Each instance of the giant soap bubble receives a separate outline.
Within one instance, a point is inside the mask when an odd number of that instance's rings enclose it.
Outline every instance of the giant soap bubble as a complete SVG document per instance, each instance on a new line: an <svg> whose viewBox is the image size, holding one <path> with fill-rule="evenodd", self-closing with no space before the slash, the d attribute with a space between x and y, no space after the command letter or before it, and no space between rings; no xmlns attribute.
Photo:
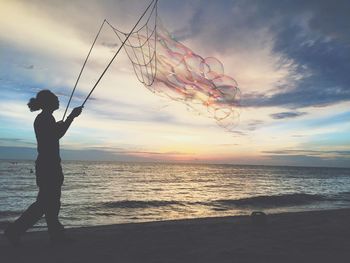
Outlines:
<svg viewBox="0 0 350 263"><path fill-rule="evenodd" d="M216 57L210 57L204 58L196 53L188 47L176 40L166 29L157 16L157 8L155 4L145 24L130 34L125 33L109 24L116 34L121 42L127 40L124 45L125 50L133 66L134 71L137 77L148 89L157 94L185 104L189 108L212 118L221 126L227 129L231 130L238 119L240 91L236 81L231 77L225 74L223 65Z"/></svg>

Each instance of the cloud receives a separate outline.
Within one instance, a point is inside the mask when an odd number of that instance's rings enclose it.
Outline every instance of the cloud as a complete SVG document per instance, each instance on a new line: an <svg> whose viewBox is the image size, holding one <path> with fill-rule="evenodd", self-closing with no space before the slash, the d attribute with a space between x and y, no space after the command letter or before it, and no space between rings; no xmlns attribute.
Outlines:
<svg viewBox="0 0 350 263"><path fill-rule="evenodd" d="M87 150L97 150L107 152L114 154L137 155L135 156L141 155L146 156L161 155L164 157L168 157L174 155L190 155L194 153L183 152L177 151L152 151L137 149L131 149L132 147L125 148L119 147L105 147L97 146L95 147L88 147Z"/></svg>
<svg viewBox="0 0 350 263"><path fill-rule="evenodd" d="M166 151L162 152L152 151L133 150L116 147L89 147L85 149L61 149L60 152L63 160L92 160L115 161L165 161L174 158L190 156L193 155L190 153L174 151ZM14 146L4 146L0 145L0 159L29 159L34 160L37 155L37 149L32 147Z"/></svg>
<svg viewBox="0 0 350 263"><path fill-rule="evenodd" d="M262 151L263 155L267 158L266 162L276 163L274 164L282 163L287 165L311 166L337 167L350 167L350 150L318 150L292 149L286 149L284 150L272 150Z"/></svg>
<svg viewBox="0 0 350 263"><path fill-rule="evenodd" d="M266 72L267 76L281 72L280 77L273 78L275 82L270 82L270 90L264 89L257 83L245 81L238 81L243 93L242 102L242 107L267 107L276 106L293 109L311 106L324 106L350 100L350 39L350 18L345 10L350 10L350 1L340 0L336 5L332 2L325 0L317 1L313 0L307 1L259 1L255 0L245 1L223 1L218 4L212 1L203 0L187 25L183 28L175 32L181 38L191 39L195 43L205 43L204 49L232 57L244 55L254 68L253 58L244 50L250 50L251 54L258 50L270 50L269 59L275 63L275 73L271 70ZM239 80L242 65L236 63L232 69L237 71ZM264 52L257 53L258 57L263 58ZM221 18L214 21L215 16ZM256 86L248 87L249 83ZM273 58L279 58L275 62Z"/></svg>
<svg viewBox="0 0 350 263"><path fill-rule="evenodd" d="M237 80L243 95L240 122L234 132L229 134L215 125L215 121L202 116L195 116L179 103L166 101L154 95L137 82L127 57L122 53L112 65L87 104L81 117L76 121L62 143L62 148L86 149L90 146L123 146L120 154L127 158L126 154L155 156L194 153L218 160L229 160L238 155L243 164L249 159L255 161L261 150L279 149L280 145L291 148L316 147L321 143L339 143L331 149L348 144L348 113L339 116L339 112L348 112L349 104L345 102L340 108L341 101L349 101L349 18L347 13L349 2L340 0L336 4L325 0L294 1L226 0L218 1L204 0L180 1L162 0L159 4L159 13L166 27L186 45L204 57L217 56L224 64L226 73ZM1 137L17 137L7 141L8 145L17 145L21 136L35 141L32 125L34 115L29 112L25 103L40 89L47 88L60 95L62 110L55 112L55 116L61 116L83 62L101 22L106 18L124 31L128 31L147 3L136 0L124 1L108 0L104 1L90 0L63 1L23 0L14 1L6 0L1 2L0 15L0 45L2 57L0 74L2 94L0 101L0 117L4 126ZM106 28L102 32L83 74L72 102L72 108L81 103L111 58L111 50L116 43L114 34ZM284 164L291 160L302 163L302 156L320 164L327 155L310 157L311 152L299 152L300 160L295 156L299 153L288 152L283 154L263 153L264 157ZM106 152L96 151L95 156L105 156ZM93 157L85 151L82 156ZM344 136L340 137L336 132L343 132ZM311 139L314 145L306 145ZM167 102L168 107L160 109ZM343 158L339 152L336 158Z"/></svg>
<svg viewBox="0 0 350 263"><path fill-rule="evenodd" d="M344 158L340 157L334 158L324 158L316 156L300 155L273 155L269 156L265 156L264 164L275 165L281 165L281 164L290 166L319 167L339 167L350 168L349 163L349 158Z"/></svg>
<svg viewBox="0 0 350 263"><path fill-rule="evenodd" d="M30 65L21 65L22 68L30 70L34 69L34 65L32 64Z"/></svg>
<svg viewBox="0 0 350 263"><path fill-rule="evenodd" d="M160 14L164 17L169 28L175 36L199 50L203 56L216 54L225 58L230 57L231 63L226 63L226 70L238 80L243 93L242 106L261 107L278 106L288 108L295 108L311 106L322 106L350 100L350 34L349 29L350 19L346 11L350 8L350 1L340 0L335 4L330 1L274 1L240 0L236 1L226 0L219 3L207 0L191 2L181 1L175 5L170 1L160 2ZM3 6L4 17L3 22L2 39L14 41L23 46L40 48L42 52L53 52L57 54L64 54L78 60L88 48L91 43L91 30L98 27L98 21L108 18L112 23L127 31L138 13L145 7L137 1L120 1L117 6L114 1L76 1L68 5L65 1L60 2L31 0L29 5L27 1L19 1L15 3L8 1ZM6 16L16 9L17 19L26 21L26 27L19 30L7 22ZM116 45L114 33L105 31L102 35L102 46L109 50ZM97 55L101 58L109 55L103 52ZM26 43L22 38L31 39L30 43ZM69 49L62 50L61 46L69 46ZM39 27L44 23L47 27ZM96 18L91 20L91 14ZM181 14L182 20L177 19ZM62 22L61 16L66 17ZM34 29L28 31L28 27Z"/></svg>
<svg viewBox="0 0 350 263"><path fill-rule="evenodd" d="M102 42L101 45L109 48L114 49L119 46L118 45L117 43L109 42Z"/></svg>
<svg viewBox="0 0 350 263"><path fill-rule="evenodd" d="M292 150L282 150L264 151L261 153L276 155L294 156L298 156L300 155L317 157L332 158L339 157L350 158L350 150L308 150L298 149L294 149Z"/></svg>
<svg viewBox="0 0 350 263"><path fill-rule="evenodd" d="M17 142L23 140L20 138L0 138L0 142Z"/></svg>
<svg viewBox="0 0 350 263"><path fill-rule="evenodd" d="M36 143L26 140L22 138L0 138L0 146L31 146L36 145Z"/></svg>
<svg viewBox="0 0 350 263"><path fill-rule="evenodd" d="M279 120L278 119L294 118L305 115L306 114L308 113L304 112L301 112L292 111L288 112L282 112L278 113L270 114L271 118Z"/></svg>
<svg viewBox="0 0 350 263"><path fill-rule="evenodd" d="M251 120L253 121L249 121L247 124L248 130L253 131L257 129L262 126L263 126L264 122L265 121L259 120Z"/></svg>
<svg viewBox="0 0 350 263"><path fill-rule="evenodd" d="M246 105L263 106L281 106L291 108L295 108L311 106L323 106L350 100L350 61L350 30L349 32L350 19L344 10L350 10L350 1L341 1L336 6L330 1L297 1L276 3L275 1L265 1L258 4L258 14L271 13L266 17L274 17L279 22L269 27L275 33L273 52L281 55L281 60L293 61L294 71L289 78L292 82L292 86L284 91L281 85L281 90L270 96L259 94L248 99ZM269 6L272 11L267 10Z"/></svg>

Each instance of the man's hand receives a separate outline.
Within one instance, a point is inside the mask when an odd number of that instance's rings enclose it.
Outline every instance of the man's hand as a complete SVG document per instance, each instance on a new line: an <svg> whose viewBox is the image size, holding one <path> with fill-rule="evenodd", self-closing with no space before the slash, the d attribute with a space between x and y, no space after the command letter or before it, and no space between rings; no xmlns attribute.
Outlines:
<svg viewBox="0 0 350 263"><path fill-rule="evenodd" d="M70 117L74 118L79 116L81 114L83 107L84 106L80 106L75 108L74 108L70 115Z"/></svg>

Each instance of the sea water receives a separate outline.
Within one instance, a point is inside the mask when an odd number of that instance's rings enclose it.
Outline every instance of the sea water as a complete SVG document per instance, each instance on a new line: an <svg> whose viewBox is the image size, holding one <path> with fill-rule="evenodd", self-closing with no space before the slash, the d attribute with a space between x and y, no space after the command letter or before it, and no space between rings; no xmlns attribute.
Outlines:
<svg viewBox="0 0 350 263"><path fill-rule="evenodd" d="M263 211L269 213L345 208L350 208L350 169L340 168L322 168L267 166L196 164L142 163L110 162L64 161L62 164L65 176L62 192L60 220L67 227L73 227L138 222L204 217L244 215L249 214L253 211ZM35 174L34 161L15 161L1 160L0 165L0 230L20 215L29 205L35 201L38 189L35 182ZM35 229L40 229L46 226L43 218L37 225Z"/></svg>

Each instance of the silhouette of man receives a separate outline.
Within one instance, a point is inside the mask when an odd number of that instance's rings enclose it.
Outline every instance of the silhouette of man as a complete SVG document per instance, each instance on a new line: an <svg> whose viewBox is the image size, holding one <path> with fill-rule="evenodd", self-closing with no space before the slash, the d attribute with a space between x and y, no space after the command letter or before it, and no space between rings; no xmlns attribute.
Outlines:
<svg viewBox="0 0 350 263"><path fill-rule="evenodd" d="M56 122L52 113L59 108L59 101L56 95L48 90L43 90L37 93L36 98L31 98L27 105L31 111L36 111L41 109L43 111L35 118L34 126L37 142L37 149L38 153L35 166L36 174L36 182L39 189L36 201L13 223L8 226L4 233L8 240L14 245L19 245L21 235L30 228L44 215L47 223L50 239L52 243L63 243L68 240L64 234L64 227L59 221L58 216L60 208L61 187L63 183L64 179L61 166L61 160L59 150L59 139L62 138L75 118L81 114L82 107L76 107L64 122Z"/></svg>

